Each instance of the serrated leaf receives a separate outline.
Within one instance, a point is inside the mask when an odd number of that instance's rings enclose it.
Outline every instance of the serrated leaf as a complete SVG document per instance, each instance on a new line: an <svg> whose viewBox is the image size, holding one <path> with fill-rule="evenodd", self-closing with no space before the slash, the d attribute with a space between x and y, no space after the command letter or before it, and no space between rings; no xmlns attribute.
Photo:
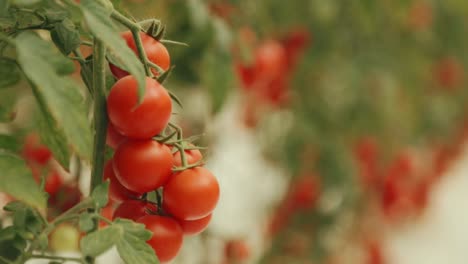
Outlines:
<svg viewBox="0 0 468 264"><path fill-rule="evenodd" d="M63 76L56 69L58 61L63 60L70 61L62 55L51 51L52 47L48 43L41 39L35 34L30 32L20 33L16 40L18 60L25 74L32 83L34 83L38 94L40 94L48 111L55 122L57 129L63 132L67 142L76 152L81 157L89 160L91 155L92 137L91 129L87 117L87 109L84 98L79 91L80 89L77 83L69 77Z"/></svg>
<svg viewBox="0 0 468 264"><path fill-rule="evenodd" d="M107 227L94 232L90 233L81 239L80 243L80 247L84 255L87 256L95 257L103 253L108 250L114 245L116 244L118 240L122 237L121 229L113 225Z"/></svg>
<svg viewBox="0 0 468 264"><path fill-rule="evenodd" d="M121 258L127 263L155 264L159 263L154 251L145 241L151 238L151 232L145 229L144 225L135 223L131 221L123 219L116 219L116 225L123 229L123 236L117 243L117 249Z"/></svg>
<svg viewBox="0 0 468 264"><path fill-rule="evenodd" d="M112 10L107 9L94 0L82 0L80 7L82 8L84 16L90 30L96 38L100 39L113 53L120 62L119 64L124 65L135 78L139 84L139 93L140 99L142 99L145 91L145 73L143 65L131 49L127 45L118 33L110 17Z"/></svg>
<svg viewBox="0 0 468 264"><path fill-rule="evenodd" d="M86 213L81 215L80 216L78 224L80 229L80 230L84 232L88 232L94 229L95 225L95 223L91 214Z"/></svg>
<svg viewBox="0 0 468 264"><path fill-rule="evenodd" d="M21 77L20 72L15 61L5 58L0 58L0 88L4 88L12 86L19 82L19 81Z"/></svg>
<svg viewBox="0 0 468 264"><path fill-rule="evenodd" d="M108 201L108 200L109 180L106 181L102 183L94 189L91 195L97 208L102 208L107 205Z"/></svg>
<svg viewBox="0 0 468 264"><path fill-rule="evenodd" d="M80 35L77 29L73 23L70 19L66 18L60 22L55 24L53 29L50 31L51 37L55 44L63 54L67 55L77 48L78 48L81 42Z"/></svg>
<svg viewBox="0 0 468 264"><path fill-rule="evenodd" d="M23 160L16 156L6 152L0 152L0 191L7 193L19 200L23 201L28 204L38 208L43 209L46 207L46 197L43 191L39 189L31 173L26 164Z"/></svg>

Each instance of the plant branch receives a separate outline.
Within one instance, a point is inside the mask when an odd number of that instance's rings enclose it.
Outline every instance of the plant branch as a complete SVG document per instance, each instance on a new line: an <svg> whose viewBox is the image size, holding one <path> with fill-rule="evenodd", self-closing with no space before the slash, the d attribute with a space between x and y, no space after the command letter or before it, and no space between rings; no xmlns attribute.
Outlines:
<svg viewBox="0 0 468 264"><path fill-rule="evenodd" d="M85 263L85 261L81 258L66 257L56 256L41 254L32 254L31 257L41 259L57 260L62 261L72 261L80 263Z"/></svg>

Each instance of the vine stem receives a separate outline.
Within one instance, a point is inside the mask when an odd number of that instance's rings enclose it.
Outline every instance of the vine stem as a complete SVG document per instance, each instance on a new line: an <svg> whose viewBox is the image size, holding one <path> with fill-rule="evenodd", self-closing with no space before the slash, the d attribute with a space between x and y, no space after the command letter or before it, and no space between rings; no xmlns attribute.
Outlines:
<svg viewBox="0 0 468 264"><path fill-rule="evenodd" d="M107 123L108 121L106 107L106 74L105 70L106 62L105 56L106 52L105 46L99 39L95 38L95 43L93 51L93 70L94 114L94 130L95 128L94 143L90 187L90 193L102 182L103 169L105 160L104 156L106 140ZM93 264L95 261L93 257L86 257L86 263ZM95 220L95 226L98 226L98 219ZM89 232L95 231L93 229Z"/></svg>
<svg viewBox="0 0 468 264"><path fill-rule="evenodd" d="M84 260L80 258L65 257L57 256L46 255L40 254L33 254L32 257L35 258L41 259L58 260L63 262L66 261L72 261L80 263L86 263L82 261Z"/></svg>

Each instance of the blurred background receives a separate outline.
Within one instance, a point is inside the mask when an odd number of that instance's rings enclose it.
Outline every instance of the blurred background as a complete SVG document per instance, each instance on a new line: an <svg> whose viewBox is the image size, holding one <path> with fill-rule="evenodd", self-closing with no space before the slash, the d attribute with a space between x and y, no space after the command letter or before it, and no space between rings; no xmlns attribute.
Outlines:
<svg viewBox="0 0 468 264"><path fill-rule="evenodd" d="M175 118L188 136L203 135L197 144L208 147L205 154L207 167L219 178L222 195L209 228L200 236L186 238L182 252L173 264L245 264L249 263L280 264L415 264L466 264L468 257L468 154L465 144L468 134L468 94L466 72L468 37L468 0L368 0L350 1L328 0L262 1L240 0L121 0L121 7L138 20L157 17L166 25L166 39L188 43L189 47L167 44L175 70L164 85L178 95L184 107ZM35 121L33 99L26 89L20 94L1 89L2 106L7 105L9 96L20 97L19 104L30 106L18 112L12 127L1 129L15 129L25 136L40 127L40 121ZM102 258L102 263L118 263L111 252ZM74 176L59 170L59 177L66 182ZM61 242L58 250L72 250ZM86 189L86 177L82 177L81 189ZM27 141L19 136L18 148Z"/></svg>

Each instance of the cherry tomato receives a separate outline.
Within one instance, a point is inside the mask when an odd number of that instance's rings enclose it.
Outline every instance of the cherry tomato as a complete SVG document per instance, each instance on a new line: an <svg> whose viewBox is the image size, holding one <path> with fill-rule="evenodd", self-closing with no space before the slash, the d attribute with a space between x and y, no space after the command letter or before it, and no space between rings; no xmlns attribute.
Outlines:
<svg viewBox="0 0 468 264"><path fill-rule="evenodd" d="M185 150L185 155L187 160L187 164L190 165L194 164L200 161L203 157L201 153L198 149L193 149L191 150ZM177 152L173 154L173 158L174 164L175 167L179 167L182 166L182 162L181 158L180 151L177 151Z"/></svg>
<svg viewBox="0 0 468 264"><path fill-rule="evenodd" d="M264 80L271 80L281 75L285 69L285 65L287 61L287 57L285 50L281 44L277 41L273 40L269 40L260 45L257 49L255 53L255 65L256 73L258 77Z"/></svg>
<svg viewBox="0 0 468 264"><path fill-rule="evenodd" d="M463 84L464 74L464 68L457 58L451 57L447 57L440 60L435 66L433 71L433 75L434 75L437 83L443 88L447 90L453 89L458 87Z"/></svg>
<svg viewBox="0 0 468 264"><path fill-rule="evenodd" d="M50 195L52 195L56 193L63 184L63 181L59 173L55 171L54 170L51 174L50 172L46 179L44 188L46 192Z"/></svg>
<svg viewBox="0 0 468 264"><path fill-rule="evenodd" d="M101 216L109 220L112 220L112 217L114 212L114 208L113 204L108 204L108 205L103 208L102 208L101 212ZM108 225L105 221L101 220L99 222L99 227L103 228L104 227Z"/></svg>
<svg viewBox="0 0 468 264"><path fill-rule="evenodd" d="M70 252L71 251L75 251L79 249L80 232L77 229L77 228L70 224L60 224L51 234L49 239L50 243L50 248L54 251L62 252L66 251Z"/></svg>
<svg viewBox="0 0 468 264"><path fill-rule="evenodd" d="M170 119L172 108L172 104L171 99L166 89L155 80L148 77L146 79L146 85L145 94L142 102L138 105L138 85L136 79L132 76L127 76L116 82L109 94L107 108L110 120L118 132L130 138L147 139L159 134L165 127Z"/></svg>
<svg viewBox="0 0 468 264"><path fill-rule="evenodd" d="M170 64L170 56L168 51L163 44L152 37L140 31L140 35L142 42L146 55L150 61L157 65L165 71L169 70ZM138 50L131 32L127 31L121 34L127 44L134 52L138 57ZM112 64L110 64L111 71L116 78L120 79L130 74ZM156 69L152 69L153 74L157 76L160 74Z"/></svg>
<svg viewBox="0 0 468 264"><path fill-rule="evenodd" d="M184 235L195 235L200 233L204 231L207 227L211 220L213 214L209 214L209 215L200 219L196 220L189 221L183 220L177 220L181 227L183 231Z"/></svg>
<svg viewBox="0 0 468 264"><path fill-rule="evenodd" d="M141 218L136 222L144 224L147 229L152 232L152 237L147 242L154 250L158 258L161 262L167 262L171 260L176 256L180 249L182 245L183 239L183 234L182 229L178 223L172 218L155 215L148 215Z"/></svg>
<svg viewBox="0 0 468 264"><path fill-rule="evenodd" d="M140 196L138 193L130 191L121 184L116 177L113 167L113 161L112 159L108 161L107 162L104 168L104 180L110 179L109 190L108 195L111 200L117 202L121 202L127 200L131 198L136 198Z"/></svg>
<svg viewBox="0 0 468 264"><path fill-rule="evenodd" d="M40 143L40 140L38 135L34 133L30 133L25 139L25 140L22 151L22 156L28 161L36 162L37 163L43 165L47 163L50 159L52 155L51 151L45 146Z"/></svg>
<svg viewBox="0 0 468 264"><path fill-rule="evenodd" d="M188 169L173 175L165 186L164 189L164 196L163 205L164 209L178 219L187 220L195 220L208 216L214 209L218 201L220 193L218 182L211 172L202 167L195 167L197 168Z"/></svg>
<svg viewBox="0 0 468 264"><path fill-rule="evenodd" d="M119 144L125 140L125 136L124 136L117 131L112 124L108 124L107 130L106 143L108 146L114 149L116 149Z"/></svg>
<svg viewBox="0 0 468 264"><path fill-rule="evenodd" d="M301 209L305 209L313 207L318 199L319 195L319 183L316 176L307 175L300 178L293 184L291 191L289 195L289 199L291 199L293 204L295 208Z"/></svg>
<svg viewBox="0 0 468 264"><path fill-rule="evenodd" d="M145 201L135 200L128 200L123 202L118 206L114 212L113 217L113 221L117 218L121 218L128 219L135 221L144 216L149 214L149 212L156 212L157 210L157 206L151 203Z"/></svg>
<svg viewBox="0 0 468 264"><path fill-rule="evenodd" d="M249 258L251 253L250 252L250 248L245 241L241 240L231 240L226 243L225 248L225 254L228 259L236 261L243 261Z"/></svg>
<svg viewBox="0 0 468 264"><path fill-rule="evenodd" d="M114 155L113 167L117 178L121 184L130 190L139 193L144 193L155 190L165 184L171 175L173 160L172 154L168 146L161 144L153 140L150 139L146 140L128 140L119 145Z"/></svg>

